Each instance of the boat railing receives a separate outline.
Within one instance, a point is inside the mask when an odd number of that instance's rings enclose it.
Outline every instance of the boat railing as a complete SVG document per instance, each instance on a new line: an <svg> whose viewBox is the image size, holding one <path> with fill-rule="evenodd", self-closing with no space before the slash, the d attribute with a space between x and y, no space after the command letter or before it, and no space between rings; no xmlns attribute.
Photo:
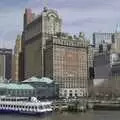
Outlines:
<svg viewBox="0 0 120 120"><path fill-rule="evenodd" d="M27 97L0 97L0 101L10 101L8 102L13 101L11 102L16 101L29 101L29 98Z"/></svg>

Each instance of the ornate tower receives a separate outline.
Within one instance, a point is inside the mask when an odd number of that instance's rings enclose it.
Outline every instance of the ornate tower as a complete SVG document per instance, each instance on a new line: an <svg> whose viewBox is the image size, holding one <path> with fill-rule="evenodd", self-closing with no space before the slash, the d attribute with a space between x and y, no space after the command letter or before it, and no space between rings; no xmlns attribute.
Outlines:
<svg viewBox="0 0 120 120"><path fill-rule="evenodd" d="M46 41L56 34L61 32L61 29L62 21L58 14L55 10L49 9L45 6L41 14L39 15L34 15L30 9L26 9L25 11L24 18L24 29L23 33L24 49L24 71L25 79L26 79L33 76L43 77L45 74L45 65L44 63L45 59L44 54L45 56L46 42Z"/></svg>

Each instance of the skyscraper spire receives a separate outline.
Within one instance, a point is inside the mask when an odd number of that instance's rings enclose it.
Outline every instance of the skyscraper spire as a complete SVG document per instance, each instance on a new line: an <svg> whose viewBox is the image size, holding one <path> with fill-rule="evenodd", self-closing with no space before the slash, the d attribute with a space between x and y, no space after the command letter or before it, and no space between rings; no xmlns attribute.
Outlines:
<svg viewBox="0 0 120 120"><path fill-rule="evenodd" d="M120 24L117 24L116 29L117 34L119 31L120 33Z"/></svg>
<svg viewBox="0 0 120 120"><path fill-rule="evenodd" d="M47 11L48 7L48 0L44 0L44 11Z"/></svg>
<svg viewBox="0 0 120 120"><path fill-rule="evenodd" d="M44 0L44 7L48 7L48 0Z"/></svg>

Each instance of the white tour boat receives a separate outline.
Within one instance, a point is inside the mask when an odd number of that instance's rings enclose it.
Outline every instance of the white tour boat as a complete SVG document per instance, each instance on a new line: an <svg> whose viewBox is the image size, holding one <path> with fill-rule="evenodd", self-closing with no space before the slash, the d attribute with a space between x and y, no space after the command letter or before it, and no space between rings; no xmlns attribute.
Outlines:
<svg viewBox="0 0 120 120"><path fill-rule="evenodd" d="M28 98L24 97L0 97L0 113L16 113L31 114L40 114L52 112L52 102L48 101L43 101L45 102L38 101L37 98L33 97L29 100Z"/></svg>

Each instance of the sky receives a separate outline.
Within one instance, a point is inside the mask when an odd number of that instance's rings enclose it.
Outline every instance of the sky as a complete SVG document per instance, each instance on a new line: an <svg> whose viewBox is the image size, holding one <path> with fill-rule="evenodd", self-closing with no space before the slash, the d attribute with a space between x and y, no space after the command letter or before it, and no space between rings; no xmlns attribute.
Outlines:
<svg viewBox="0 0 120 120"><path fill-rule="evenodd" d="M77 34L80 32L85 32L86 36L90 39L92 38L92 33L95 32L114 32L116 28L116 24L120 24L120 9L119 4L120 6L120 0L0 0L0 47L5 48L10 48L14 49L15 41L17 34L21 33L23 28L23 16L25 8L32 8L33 12L37 13L35 14L40 14L45 4L43 3L47 3L48 7L49 8L57 10L62 19L63 23L63 24L62 28L63 32L67 32L73 34Z"/></svg>

